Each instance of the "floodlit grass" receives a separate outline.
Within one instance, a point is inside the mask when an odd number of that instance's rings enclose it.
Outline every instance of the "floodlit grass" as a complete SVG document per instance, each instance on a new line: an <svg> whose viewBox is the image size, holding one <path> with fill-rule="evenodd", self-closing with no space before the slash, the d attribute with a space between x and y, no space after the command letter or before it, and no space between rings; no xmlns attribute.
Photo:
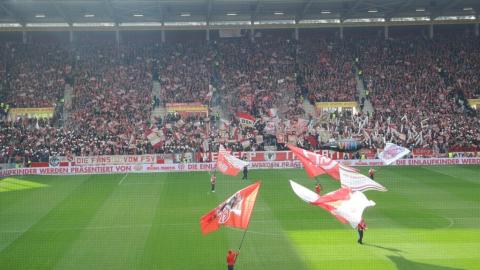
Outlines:
<svg viewBox="0 0 480 270"><path fill-rule="evenodd" d="M40 183L26 180L13 177L6 177L8 178L1 179L0 182L0 192L16 191L20 190L31 189L37 188L46 187L47 185Z"/></svg>
<svg viewBox="0 0 480 270"><path fill-rule="evenodd" d="M366 210L365 217L369 227L365 234L365 245L356 244L356 231L339 222L321 208L305 204L291 190L287 180L293 179L313 190L314 184L302 170L259 170L250 172L251 180L243 181L238 177L218 176L217 193L210 193L209 175L205 172L185 173L96 175L88 176L32 176L21 179L10 178L0 181L0 186L27 182L32 188L0 193L0 269L224 269L227 248L238 248L244 232L230 228L223 228L205 237L200 233L199 218L231 194L259 178L263 183L236 269L259 270L264 269L301 270L334 269L398 269L403 270L420 269L435 270L480 269L480 166L441 166L435 167L380 167L375 179L388 188L388 192L367 191L366 195L378 204ZM340 183L322 176L321 181L327 191L337 189Z"/></svg>

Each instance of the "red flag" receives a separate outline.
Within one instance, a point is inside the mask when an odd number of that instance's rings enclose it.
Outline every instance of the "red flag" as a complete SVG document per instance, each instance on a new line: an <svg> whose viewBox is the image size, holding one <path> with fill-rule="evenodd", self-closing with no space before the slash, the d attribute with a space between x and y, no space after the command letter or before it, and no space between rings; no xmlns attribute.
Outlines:
<svg viewBox="0 0 480 270"><path fill-rule="evenodd" d="M254 184L250 185L234 194L210 212L201 217L200 221L201 231L205 235L218 229L222 226L234 227L244 229L248 227L251 215L254 207L261 182L259 180Z"/></svg>
<svg viewBox="0 0 480 270"><path fill-rule="evenodd" d="M218 156L217 163L216 165L218 170L222 173L227 175L236 176L240 171L242 169L250 163L247 162L239 159L231 155L230 155L228 151L226 151L224 147L220 145Z"/></svg>
<svg viewBox="0 0 480 270"><path fill-rule="evenodd" d="M299 155L295 154L300 161L302 163L305 170L310 177L314 177L326 173L322 168L316 166L307 158L302 155L298 154ZM289 146L288 146L289 148L291 147Z"/></svg>
<svg viewBox="0 0 480 270"><path fill-rule="evenodd" d="M340 180L340 169L341 167L347 170L357 172L357 170L352 168L347 167L342 165L336 161L329 158L325 156L290 145L286 145L295 155L300 161L303 165L308 175L311 177L317 176L326 173L336 180Z"/></svg>

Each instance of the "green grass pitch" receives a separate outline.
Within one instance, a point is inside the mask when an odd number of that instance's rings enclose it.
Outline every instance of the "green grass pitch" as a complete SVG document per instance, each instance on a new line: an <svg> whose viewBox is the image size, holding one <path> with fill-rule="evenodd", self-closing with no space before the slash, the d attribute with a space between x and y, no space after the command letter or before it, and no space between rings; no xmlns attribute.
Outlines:
<svg viewBox="0 0 480 270"><path fill-rule="evenodd" d="M216 193L210 193L209 175L205 172L179 173L94 175L88 176L36 176L10 177L0 181L0 270L25 269L57 269L61 270L80 269L205 269L226 269L225 257L228 248L238 248L243 232L239 230L225 227L207 236L202 236L199 226L199 218L232 194L257 179L263 181L246 238L235 269L256 270L272 269L291 270L350 269L450 270L457 269L480 269L480 166L436 166L432 167L387 167L379 168L375 179L388 188L388 192L367 191L366 196L378 203L375 207L367 209L364 215L369 227L365 234L363 246L356 243L357 233L347 225L342 224L322 209L302 202L291 190L288 180L293 179L313 190L314 184L301 169L283 170L251 170L249 176L252 180L244 181L239 177L218 176ZM326 191L337 189L340 183L322 176L321 181Z"/></svg>

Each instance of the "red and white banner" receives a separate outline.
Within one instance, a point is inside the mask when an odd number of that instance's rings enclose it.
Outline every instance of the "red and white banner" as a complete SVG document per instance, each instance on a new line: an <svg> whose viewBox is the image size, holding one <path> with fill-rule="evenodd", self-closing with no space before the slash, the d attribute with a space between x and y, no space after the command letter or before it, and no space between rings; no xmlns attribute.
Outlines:
<svg viewBox="0 0 480 270"><path fill-rule="evenodd" d="M105 165L130 164L156 164L159 159L156 157L160 157L160 155L107 155L103 156L79 156L73 157L73 161L75 165L101 165L101 164Z"/></svg>
<svg viewBox="0 0 480 270"><path fill-rule="evenodd" d="M290 151L260 151L252 152L234 151L230 154L235 157L240 158L246 157L250 161L289 161L297 160L294 154ZM346 155L349 160L351 155L348 153L337 152L329 150L314 150L313 153L319 154L325 156L334 160L343 160ZM200 154L203 160L216 161L218 158L218 152L205 152Z"/></svg>
<svg viewBox="0 0 480 270"><path fill-rule="evenodd" d="M256 120L257 119L253 116L247 113L243 113L239 112L238 114L237 112L237 118L239 119L240 125L244 126L253 127Z"/></svg>
<svg viewBox="0 0 480 270"><path fill-rule="evenodd" d="M171 172L211 171L217 166L214 161L209 163L190 163L160 164L113 165L76 166L56 167L45 167L5 169L0 170L0 177L5 177L13 175L64 175L97 174L127 173ZM426 159L400 159L390 166L421 166L444 165L480 165L480 158L430 158ZM281 169L302 168L301 162L297 160L288 160L284 161L256 161L250 162L249 169ZM381 160L350 160L346 161L339 161L341 164L349 166L385 166Z"/></svg>

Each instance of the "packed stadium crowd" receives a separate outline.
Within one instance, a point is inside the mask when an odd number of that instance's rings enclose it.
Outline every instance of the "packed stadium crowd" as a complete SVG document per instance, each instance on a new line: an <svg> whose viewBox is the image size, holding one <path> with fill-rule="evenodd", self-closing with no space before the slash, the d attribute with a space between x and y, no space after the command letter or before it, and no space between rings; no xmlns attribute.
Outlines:
<svg viewBox="0 0 480 270"><path fill-rule="evenodd" d="M358 93L356 89L355 70L353 66L353 62L354 56L353 49L344 42L330 42L324 39L320 40L307 39L299 43L299 58L300 74L303 74L304 85L308 91L308 98L312 103L317 102L348 101L357 100Z"/></svg>
<svg viewBox="0 0 480 270"><path fill-rule="evenodd" d="M9 104L13 107L53 107L63 95L63 90L65 86L65 79L71 71L70 55L66 49L60 46L55 46L38 44L9 46L9 44L5 44L3 50L3 61L8 69L4 75L9 89L15 89L15 91L10 91L3 102Z"/></svg>
<svg viewBox="0 0 480 270"><path fill-rule="evenodd" d="M351 41L315 39L297 41L270 37L265 37L252 42L248 39L220 40L206 44L189 43L161 45L156 44L128 45L117 47L111 43L74 47L10 44L2 45L4 52L0 59L5 71L0 73L5 79L6 96L0 101L12 107L53 107L62 99L66 85L73 86L72 104L63 108L69 116L61 126L53 120L19 118L7 120L5 107L0 115L0 163L16 158L26 158L34 161L48 159L48 155L96 155L193 152L216 151L221 143L235 150L264 150L268 145L282 149L287 141L313 150L329 140L352 139L362 141L368 148L381 148L388 140L409 147L430 147L440 154L450 147L479 147L480 125L479 116L466 105L466 98L478 98L480 94L480 51L478 39L430 40L419 38L384 40L373 38ZM310 102L337 101L359 101L355 73L359 69L373 113L345 111L319 115L306 115L303 101L307 98ZM179 102L197 102L219 108L222 113L211 111L210 116L170 114L152 119L152 108ZM236 117L239 112L246 113L257 119L253 125L245 125ZM154 129L162 143L152 145L146 135ZM161 95L153 96L153 81L158 79Z"/></svg>
<svg viewBox="0 0 480 270"><path fill-rule="evenodd" d="M212 66L214 59L214 52L205 44L183 44L178 44L167 46L161 52L162 56L158 60L158 76L161 87L161 93L160 100L171 102L195 102L199 101L204 102L209 91L209 83L212 76Z"/></svg>
<svg viewBox="0 0 480 270"><path fill-rule="evenodd" d="M470 43L475 44L476 40L461 39L454 42L443 40L435 42L430 42L420 39L402 41L393 41L371 40L359 45L362 52L359 56L364 76L366 87L370 93L371 99L375 112L369 124L371 128L365 135L371 140L373 132L388 134L394 141L411 146L431 147L443 149L454 146L467 147L478 141L480 123L479 118L469 114L465 106L466 101L465 97L472 98L477 97L480 90L480 82L475 71L471 69L470 61L478 64L480 53L478 46L466 45ZM464 93L461 97L457 93ZM468 78L466 84L464 78Z"/></svg>

